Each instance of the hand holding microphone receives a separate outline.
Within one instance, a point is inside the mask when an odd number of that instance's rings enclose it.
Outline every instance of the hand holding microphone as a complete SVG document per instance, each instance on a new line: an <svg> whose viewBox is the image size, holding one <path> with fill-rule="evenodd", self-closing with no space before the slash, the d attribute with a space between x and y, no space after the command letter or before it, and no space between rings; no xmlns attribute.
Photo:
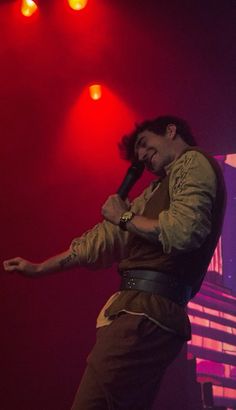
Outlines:
<svg viewBox="0 0 236 410"><path fill-rule="evenodd" d="M122 215L128 211L130 207L128 200L125 201L129 192L135 183L141 176L143 172L144 168L144 164L141 162L136 162L131 165L128 170L122 183L117 191L117 194L109 196L109 197L105 203L102 208L102 214L106 220L116 225L119 225L121 220Z"/></svg>

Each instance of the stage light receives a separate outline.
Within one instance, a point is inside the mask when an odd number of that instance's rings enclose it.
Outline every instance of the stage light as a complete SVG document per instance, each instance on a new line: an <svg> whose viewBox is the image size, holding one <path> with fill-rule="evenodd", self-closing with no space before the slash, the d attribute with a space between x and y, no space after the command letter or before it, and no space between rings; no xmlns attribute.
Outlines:
<svg viewBox="0 0 236 410"><path fill-rule="evenodd" d="M33 15L36 11L38 8L37 4L32 0L22 0L21 11L24 16L29 17Z"/></svg>
<svg viewBox="0 0 236 410"><path fill-rule="evenodd" d="M68 0L68 2L70 6L73 10L80 10L84 8L87 4L88 0Z"/></svg>
<svg viewBox="0 0 236 410"><path fill-rule="evenodd" d="M90 97L94 100L99 100L101 98L102 94L102 90L101 85L97 84L93 84L95 85L91 85L89 88Z"/></svg>

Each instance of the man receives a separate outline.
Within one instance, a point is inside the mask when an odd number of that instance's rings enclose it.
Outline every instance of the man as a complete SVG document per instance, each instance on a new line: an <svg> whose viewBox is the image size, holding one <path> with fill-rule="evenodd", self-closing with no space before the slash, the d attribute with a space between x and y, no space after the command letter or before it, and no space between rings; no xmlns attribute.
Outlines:
<svg viewBox="0 0 236 410"><path fill-rule="evenodd" d="M68 250L39 264L35 264L18 257L4 262L5 271L18 271L28 275L39 275L75 266L108 267L114 262L119 262L119 271L121 275L121 286L119 291L110 298L98 316L97 324L98 330L96 343L87 360L87 367L71 410L113 409L136 410L150 409L159 385L166 368L181 350L183 343L191 337L190 325L185 309L188 302L199 290L219 237L223 220L225 197L224 183L219 167L215 160L197 148L189 126L185 121L173 116L164 116L143 123L135 129L133 133L123 138L121 147L129 161L139 160L143 162L148 170L159 177L131 205L116 194L109 197L101 210L105 220L80 237L75 239Z"/></svg>

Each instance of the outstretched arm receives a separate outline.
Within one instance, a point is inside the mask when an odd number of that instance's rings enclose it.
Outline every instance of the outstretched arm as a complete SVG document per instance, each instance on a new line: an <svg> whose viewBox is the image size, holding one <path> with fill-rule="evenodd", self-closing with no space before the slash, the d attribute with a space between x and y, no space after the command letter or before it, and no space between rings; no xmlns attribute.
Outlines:
<svg viewBox="0 0 236 410"><path fill-rule="evenodd" d="M102 223L98 224L90 230L85 233L81 236L73 240L69 249L40 263L34 263L20 257L12 258L3 262L4 269L8 272L18 272L27 276L35 277L36 276L42 276L46 274L68 269L77 266L86 267L92 269L111 266L114 262L118 262L123 257L128 233L122 231L117 227L104 220Z"/></svg>
<svg viewBox="0 0 236 410"><path fill-rule="evenodd" d="M52 273L58 271L74 267L77 263L78 254L72 248L65 251L59 254L48 259L41 263L34 263L25 259L18 257L7 260L3 262L3 266L6 272L13 272L15 271L23 274L29 276L40 276L48 273Z"/></svg>
<svg viewBox="0 0 236 410"><path fill-rule="evenodd" d="M73 240L69 249L40 263L33 263L20 257L12 258L3 262L3 266L6 272L18 272L27 276L33 277L68 269L78 265L92 269L111 266L115 262L117 262L125 256L128 233L123 231L117 226L107 221L101 223L96 225L90 230L86 232L81 236ZM148 187L134 202L131 209L135 212L140 212L143 208L147 197L151 191L151 187ZM130 205L123 203L124 211Z"/></svg>

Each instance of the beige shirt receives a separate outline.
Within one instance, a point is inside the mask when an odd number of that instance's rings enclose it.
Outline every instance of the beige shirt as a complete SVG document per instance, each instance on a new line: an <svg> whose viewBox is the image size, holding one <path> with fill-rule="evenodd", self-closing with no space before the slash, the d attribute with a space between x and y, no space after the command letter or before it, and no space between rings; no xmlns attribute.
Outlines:
<svg viewBox="0 0 236 410"><path fill-rule="evenodd" d="M170 206L168 210L162 211L159 216L159 223L160 231L159 240L162 244L165 253L170 253L173 248L178 252L182 252L200 247L211 230L211 212L216 193L216 178L214 170L204 155L197 151L188 151L168 167L167 171L170 175L169 184ZM97 327L109 324L115 315L122 311L134 314L141 314L146 316L162 327L187 339L190 339L190 324L184 308L160 296L136 291L121 291L114 294L108 301L99 314L97 322ZM118 262L128 254L127 244L129 232L122 231L119 227L107 221L103 221L80 237L73 240L71 246L78 256L78 264L93 269L110 267L114 262ZM134 200L130 209L137 214L142 215L146 203L160 186L155 180L141 195ZM112 317L108 313L111 306Z"/></svg>

